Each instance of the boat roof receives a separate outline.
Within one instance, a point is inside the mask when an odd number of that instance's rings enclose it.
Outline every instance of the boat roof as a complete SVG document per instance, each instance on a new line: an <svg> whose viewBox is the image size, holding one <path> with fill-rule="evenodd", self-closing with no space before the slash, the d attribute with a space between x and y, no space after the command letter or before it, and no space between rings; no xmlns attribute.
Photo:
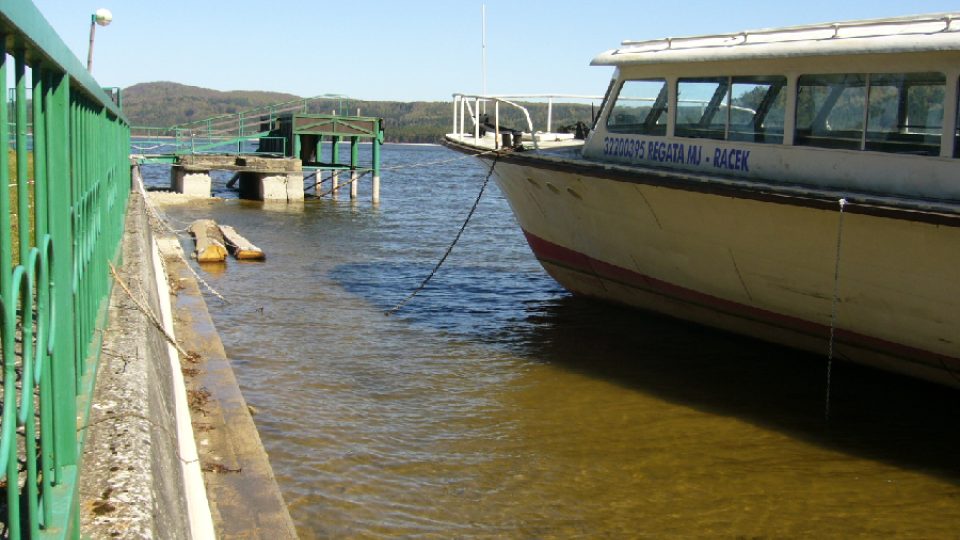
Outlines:
<svg viewBox="0 0 960 540"><path fill-rule="evenodd" d="M742 60L790 57L943 51L960 51L960 12L829 23L745 31L735 33L669 38L641 41L623 41L620 47L601 53L594 58L590 65L622 65Z"/></svg>

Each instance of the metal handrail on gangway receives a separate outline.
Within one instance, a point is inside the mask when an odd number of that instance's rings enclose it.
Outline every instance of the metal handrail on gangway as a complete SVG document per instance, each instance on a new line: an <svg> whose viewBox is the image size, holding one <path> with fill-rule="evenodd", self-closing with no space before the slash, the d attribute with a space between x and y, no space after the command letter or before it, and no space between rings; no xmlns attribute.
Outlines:
<svg viewBox="0 0 960 540"><path fill-rule="evenodd" d="M268 156L289 155L292 148L287 148L285 142L279 142L282 138L270 134L275 132L280 119L295 113L307 113L322 102L338 100L337 110L342 111L344 96L336 94L309 97L260 106L234 113L216 115L203 119L166 127L151 127L133 126L132 131L132 150L144 163L172 163L181 155L211 153L237 155L255 154ZM251 143L271 139L278 140L273 144L268 144L270 151L263 151L249 148Z"/></svg>

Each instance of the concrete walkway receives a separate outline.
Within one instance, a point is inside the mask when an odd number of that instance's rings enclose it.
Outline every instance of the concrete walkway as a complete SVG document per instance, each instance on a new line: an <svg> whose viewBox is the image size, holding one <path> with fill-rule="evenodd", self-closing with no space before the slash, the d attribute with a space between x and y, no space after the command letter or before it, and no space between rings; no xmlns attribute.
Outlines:
<svg viewBox="0 0 960 540"><path fill-rule="evenodd" d="M190 356L183 368L204 478L218 534L222 538L296 538L296 532L275 480L269 461L218 334L214 326L196 280L187 267L180 245L176 238L169 237L160 240L159 244L171 283L178 289L174 305L175 327L179 339Z"/></svg>
<svg viewBox="0 0 960 540"><path fill-rule="evenodd" d="M111 300L81 471L81 529L83 536L94 538L296 538L296 533L252 419L196 281L184 262L177 237L157 238L166 272L153 266L154 237L143 195L135 189L130 198L119 278L137 301L115 284ZM187 433L177 431L177 396L189 406L194 444ZM170 344L152 319L163 320L162 313L172 307L166 319L172 322L177 348ZM191 485L193 475L202 480L198 493ZM163 289L169 282L172 294Z"/></svg>

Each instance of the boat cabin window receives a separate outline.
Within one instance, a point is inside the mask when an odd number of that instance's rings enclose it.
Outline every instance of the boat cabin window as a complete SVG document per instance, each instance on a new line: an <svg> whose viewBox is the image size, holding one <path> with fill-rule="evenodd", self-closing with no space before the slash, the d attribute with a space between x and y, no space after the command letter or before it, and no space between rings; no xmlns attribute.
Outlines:
<svg viewBox="0 0 960 540"><path fill-rule="evenodd" d="M731 89L731 112L728 139L754 142L781 143L783 139L786 99L786 77L733 77Z"/></svg>
<svg viewBox="0 0 960 540"><path fill-rule="evenodd" d="M731 77L685 78L678 81L678 100L675 132L677 136L723 140L736 140L756 142L781 143L783 138L786 78L778 76L765 77Z"/></svg>
<svg viewBox="0 0 960 540"><path fill-rule="evenodd" d="M648 79L646 80L626 80L622 85L607 120L607 131L615 133L623 133L657 135L666 135L668 99L667 85L665 79Z"/></svg>
<svg viewBox="0 0 960 540"><path fill-rule="evenodd" d="M725 77L710 78L682 79L678 81L676 122L675 133L678 136L717 139L723 140L726 135L725 131L728 111L729 85L729 78Z"/></svg>
<svg viewBox="0 0 960 540"><path fill-rule="evenodd" d="M795 144L827 148L838 148L938 156L943 122L943 101L946 77L939 73L893 74L859 74L803 75L798 82Z"/></svg>

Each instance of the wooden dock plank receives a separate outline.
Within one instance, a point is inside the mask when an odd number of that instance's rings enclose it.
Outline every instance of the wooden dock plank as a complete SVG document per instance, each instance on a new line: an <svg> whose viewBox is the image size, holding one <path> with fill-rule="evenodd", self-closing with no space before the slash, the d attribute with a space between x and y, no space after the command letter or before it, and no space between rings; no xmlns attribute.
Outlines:
<svg viewBox="0 0 960 540"><path fill-rule="evenodd" d="M227 253L223 237L215 221L211 219L200 219L194 221L189 228L190 233L193 235L195 243L195 255L198 262L221 262L225 261Z"/></svg>
<svg viewBox="0 0 960 540"><path fill-rule="evenodd" d="M219 227L230 253L238 260L265 260L265 255L263 251L237 232L232 226L226 225L220 225Z"/></svg>

